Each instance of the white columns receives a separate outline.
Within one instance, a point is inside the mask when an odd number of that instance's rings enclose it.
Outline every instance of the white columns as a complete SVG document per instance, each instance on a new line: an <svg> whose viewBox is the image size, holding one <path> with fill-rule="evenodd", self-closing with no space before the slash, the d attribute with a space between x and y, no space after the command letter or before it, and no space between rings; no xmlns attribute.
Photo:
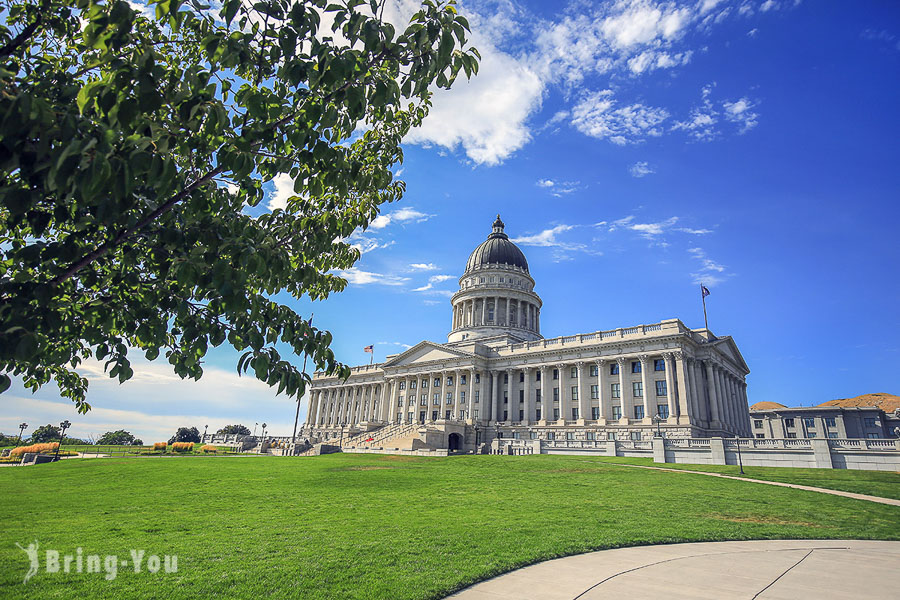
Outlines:
<svg viewBox="0 0 900 600"><path fill-rule="evenodd" d="M468 389L466 403L466 420L470 423L474 423L473 418L474 420L474 390L475 370L473 366L469 371L467 376L468 380Z"/></svg>
<svg viewBox="0 0 900 600"><path fill-rule="evenodd" d="M570 418L570 408L569 403L566 398L565 389L565 371L566 365L562 364L556 365L558 376L559 401L560 409L560 422L563 423Z"/></svg>
<svg viewBox="0 0 900 600"><path fill-rule="evenodd" d="M380 406L381 410L381 414L380 421L386 424L393 422L392 421L390 412L393 408L394 401L393 396L393 379L387 379L386 377L381 389L381 402Z"/></svg>
<svg viewBox="0 0 900 600"><path fill-rule="evenodd" d="M676 397L681 398L684 394L678 394L675 385L675 372L674 374L675 365L672 353L665 353L663 357L665 368L666 391L667 397L669 416L670 422L677 422L678 410L678 406L676 402Z"/></svg>
<svg viewBox="0 0 900 600"><path fill-rule="evenodd" d="M482 326L487 324L487 318L488 310L487 312L488 301L488 297L482 297L482 315L481 322Z"/></svg>
<svg viewBox="0 0 900 600"><path fill-rule="evenodd" d="M705 360L705 367L707 378L707 389L709 396L710 420L710 427L716 427L721 426L721 421L716 390L715 377L713 366L710 360Z"/></svg>
<svg viewBox="0 0 900 600"><path fill-rule="evenodd" d="M579 418L583 421L590 419L591 415L590 413L591 401L588 387L585 381L585 375L584 362L579 361L576 365L577 371L577 382L579 413Z"/></svg>
<svg viewBox="0 0 900 600"><path fill-rule="evenodd" d="M639 358L641 366L641 377L643 392L644 419L650 419L656 414L655 399L652 405L651 400L650 380L648 371L652 363L650 361L648 355L641 355Z"/></svg>
<svg viewBox="0 0 900 600"><path fill-rule="evenodd" d="M453 391L452 400L453 398L451 413L451 420L458 420L458 412L460 404L459 398L460 386L460 371L457 369L453 371Z"/></svg>
<svg viewBox="0 0 900 600"><path fill-rule="evenodd" d="M500 390L500 371L491 371L493 383L492 388L492 396L491 400L492 408L492 420L495 422L499 422L502 417L502 400Z"/></svg>
<svg viewBox="0 0 900 600"><path fill-rule="evenodd" d="M544 366L539 367L540 375L541 410L541 420L546 422L552 420L553 400L551 391L548 395L549 388L547 382L548 368Z"/></svg>
<svg viewBox="0 0 900 600"><path fill-rule="evenodd" d="M607 363L604 359L596 360L597 372L598 397L599 407L599 412L600 420L604 421L611 417L609 394L609 390L606 390L605 373L604 373Z"/></svg>
<svg viewBox="0 0 900 600"><path fill-rule="evenodd" d="M510 423L518 421L518 398L514 391L514 384L516 371L510 368L506 370L507 378L507 417L506 421Z"/></svg>
<svg viewBox="0 0 900 600"><path fill-rule="evenodd" d="M441 371L439 375L441 382L439 397L440 402L439 407L439 420L446 420L446 413L448 404L447 399L447 393L450 388L446 385L447 371Z"/></svg>
<svg viewBox="0 0 900 600"><path fill-rule="evenodd" d="M531 376L532 370L529 366L523 369L524 377L524 418L522 423L526 425L530 424L534 419L534 402L533 393L531 387Z"/></svg>
<svg viewBox="0 0 900 600"><path fill-rule="evenodd" d="M490 376L488 371L482 371L480 375L479 394L479 400L477 409L479 412L478 420L483 423L487 423L490 419L490 404L488 396L488 383Z"/></svg>
<svg viewBox="0 0 900 600"><path fill-rule="evenodd" d="M627 363L625 359L620 357L616 359L617 364L618 364L620 405L621 411L621 418L624 419L624 423L628 423L630 406L626 399L627 390L625 388L625 371Z"/></svg>

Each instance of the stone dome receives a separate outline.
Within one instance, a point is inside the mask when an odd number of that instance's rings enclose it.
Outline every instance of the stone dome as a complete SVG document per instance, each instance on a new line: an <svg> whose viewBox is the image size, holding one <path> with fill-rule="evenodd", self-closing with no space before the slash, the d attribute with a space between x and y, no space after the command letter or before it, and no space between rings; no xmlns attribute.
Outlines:
<svg viewBox="0 0 900 600"><path fill-rule="evenodd" d="M492 265L507 265L521 268L528 274L528 265L524 254L514 243L509 240L508 235L504 233L504 224L498 214L493 226L492 233L488 235L487 240L481 243L471 254L467 262L465 273Z"/></svg>

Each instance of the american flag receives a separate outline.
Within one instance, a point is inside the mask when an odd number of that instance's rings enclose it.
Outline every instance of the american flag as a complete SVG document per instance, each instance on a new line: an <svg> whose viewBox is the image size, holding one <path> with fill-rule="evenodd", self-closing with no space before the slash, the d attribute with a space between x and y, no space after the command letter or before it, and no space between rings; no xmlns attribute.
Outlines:
<svg viewBox="0 0 900 600"><path fill-rule="evenodd" d="M709 292L708 288L701 284L701 289L702 297L704 298L710 295L710 290Z"/></svg>
<svg viewBox="0 0 900 600"><path fill-rule="evenodd" d="M364 348L364 352L371 353L375 352L374 351L374 349L373 345L369 345L365 347Z"/></svg>

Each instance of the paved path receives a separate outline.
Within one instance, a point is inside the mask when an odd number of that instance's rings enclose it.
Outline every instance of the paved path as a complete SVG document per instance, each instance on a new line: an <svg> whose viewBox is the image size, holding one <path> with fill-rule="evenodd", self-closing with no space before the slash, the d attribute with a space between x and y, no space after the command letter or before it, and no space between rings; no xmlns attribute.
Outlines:
<svg viewBox="0 0 900 600"><path fill-rule="evenodd" d="M710 476L741 481L763 484L817 492L891 505L896 506L900 506L900 500L838 490L772 481L761 480L744 477L715 473L682 469L675 469L660 467L622 463L605 462L604 464L647 469L678 473L686 473Z"/></svg>
<svg viewBox="0 0 900 600"><path fill-rule="evenodd" d="M900 569L900 542L876 541L776 540L674 544L606 550L548 561L514 571L468 588L450 597L459 600L547 600L652 599L681 600L704 599L788 600L865 598L869 600L892 600L898 597L895 575Z"/></svg>

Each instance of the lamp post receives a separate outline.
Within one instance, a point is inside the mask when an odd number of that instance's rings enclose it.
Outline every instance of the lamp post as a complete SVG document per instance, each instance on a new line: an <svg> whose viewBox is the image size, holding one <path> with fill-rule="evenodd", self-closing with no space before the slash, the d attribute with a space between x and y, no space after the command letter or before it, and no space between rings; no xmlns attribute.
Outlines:
<svg viewBox="0 0 900 600"><path fill-rule="evenodd" d="M341 425L341 434L339 444L342 448L343 438L344 432L345 422L342 422Z"/></svg>
<svg viewBox="0 0 900 600"><path fill-rule="evenodd" d="M206 437L208 428L208 424L204 426L204 435L203 433L202 443L206 443Z"/></svg>
<svg viewBox="0 0 900 600"><path fill-rule="evenodd" d="M742 463L741 450L740 439L736 434L735 437L737 447L737 451L739 463L740 474L744 474Z"/></svg>
<svg viewBox="0 0 900 600"><path fill-rule="evenodd" d="M21 444L21 441L24 430L28 427L27 423L22 422L19 426L20 431L17 443L17 446Z"/></svg>
<svg viewBox="0 0 900 600"><path fill-rule="evenodd" d="M662 417L658 414L653 417L653 421L656 423L657 429L657 437L661 438L662 436L660 426L661 420L662 422Z"/></svg>
<svg viewBox="0 0 900 600"><path fill-rule="evenodd" d="M68 420L64 420L60 425L60 441L55 453L54 461L58 461L59 450L62 443L65 432L70 426L71 424Z"/></svg>
<svg viewBox="0 0 900 600"><path fill-rule="evenodd" d="M256 431L258 424L259 423L254 423L253 437L255 438L256 436Z"/></svg>

